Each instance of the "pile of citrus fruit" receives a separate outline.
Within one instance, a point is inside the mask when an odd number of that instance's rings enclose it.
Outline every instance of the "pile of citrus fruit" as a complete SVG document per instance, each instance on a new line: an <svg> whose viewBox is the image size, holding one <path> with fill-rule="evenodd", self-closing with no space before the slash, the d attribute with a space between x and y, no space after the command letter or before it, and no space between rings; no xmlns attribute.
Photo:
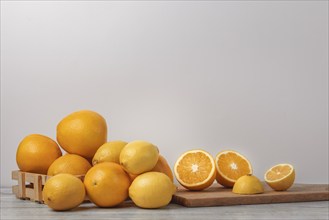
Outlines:
<svg viewBox="0 0 329 220"><path fill-rule="evenodd" d="M173 174L165 158L159 154L159 149L151 143L139 140L130 142L118 141L107 142L107 124L105 119L96 112L84 110L72 113L60 121L57 127L57 143L50 138L39 134L28 135L19 144L16 155L16 159L19 169L23 171L53 176L47 180L43 189L43 201L51 208L55 210L67 210L77 207L84 201L86 196L96 205L100 207L111 207L119 205L129 197L137 206L144 208L157 208L165 206L170 202L176 190L173 180ZM60 147L68 153L63 156ZM84 177L82 181L78 176Z"/></svg>
<svg viewBox="0 0 329 220"><path fill-rule="evenodd" d="M140 208L158 208L168 205L176 191L173 174L165 158L160 154L157 146L146 141L138 140L129 142L121 141L107 141L107 122L99 113L87 110L70 113L57 124L57 142L46 136L38 134L27 135L19 144L16 155L16 159L19 169L23 171L41 174L46 174L50 176L43 189L43 201L51 208L55 210L67 210L77 207L84 201L86 197L98 207L112 207L120 204L129 198ZM252 175L253 171L250 163L247 158L235 151L230 150L222 151L214 158L204 150L191 150L182 154L177 160L174 166L174 173L177 180L181 185L190 190L202 190L212 185L215 180L225 187L233 188L232 192L240 194L252 194L264 192L263 185L258 178ZM266 183L275 190L286 190L293 184L295 177L294 168L289 164L279 164L269 169L264 176ZM62 155L62 150L66 151L66 155Z"/></svg>

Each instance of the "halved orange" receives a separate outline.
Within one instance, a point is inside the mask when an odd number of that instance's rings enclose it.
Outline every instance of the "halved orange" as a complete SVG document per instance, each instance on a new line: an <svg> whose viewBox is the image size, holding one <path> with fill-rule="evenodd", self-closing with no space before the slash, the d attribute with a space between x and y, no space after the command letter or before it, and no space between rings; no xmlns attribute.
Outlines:
<svg viewBox="0 0 329 220"><path fill-rule="evenodd" d="M203 150L191 150L184 153L180 156L176 162L174 167L174 171L176 178L181 185L190 190L202 190L210 186L214 182L216 174L215 170L215 165L213 157L210 154Z"/></svg>
<svg viewBox="0 0 329 220"><path fill-rule="evenodd" d="M279 164L272 167L268 170L267 171L264 176L265 182L273 189L279 191L287 190L289 188L293 185L295 178L295 171L294 167L290 164Z"/></svg>
<svg viewBox="0 0 329 220"><path fill-rule="evenodd" d="M252 174L252 167L248 159L239 153L235 151L231 150L226 150L218 153L215 159L216 169L216 179L218 183L226 187L233 187L234 184L239 177L250 174Z"/></svg>

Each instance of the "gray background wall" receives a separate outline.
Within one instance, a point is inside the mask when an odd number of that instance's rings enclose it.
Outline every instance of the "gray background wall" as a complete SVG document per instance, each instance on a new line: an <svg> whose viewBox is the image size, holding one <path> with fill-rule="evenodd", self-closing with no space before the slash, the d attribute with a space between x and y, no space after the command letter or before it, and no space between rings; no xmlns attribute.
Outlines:
<svg viewBox="0 0 329 220"><path fill-rule="evenodd" d="M328 1L232 1L187 1L177 2L171 1L95 2L89 1L21 2L1 1L1 186L11 186L10 171L17 169L15 158L16 148L23 137L32 133L40 133L55 138L56 125L66 114L81 109L96 110L106 118L109 126L109 140L121 139L126 141L145 139L159 146L161 152L168 160L172 166L181 153L189 149L202 148L214 155L225 149L235 149L251 160L256 175L262 179L265 171L274 164L285 162L291 163L295 166L297 174L296 182L315 183L328 183Z"/></svg>

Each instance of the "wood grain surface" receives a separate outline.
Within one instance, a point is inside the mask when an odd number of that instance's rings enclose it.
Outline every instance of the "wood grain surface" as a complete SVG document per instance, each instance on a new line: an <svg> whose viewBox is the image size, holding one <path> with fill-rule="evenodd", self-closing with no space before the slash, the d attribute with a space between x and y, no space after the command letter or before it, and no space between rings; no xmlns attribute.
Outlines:
<svg viewBox="0 0 329 220"><path fill-rule="evenodd" d="M187 207L221 206L236 205L259 204L284 203L291 202L327 201L329 200L329 189L328 184L294 184L291 188L286 191L275 191L271 189L264 183L265 192L261 194L247 195L240 195L232 193L230 189L222 187L218 184L214 184L214 185L207 189L202 191L189 191L185 189L180 188L175 194L173 198L173 202Z"/></svg>

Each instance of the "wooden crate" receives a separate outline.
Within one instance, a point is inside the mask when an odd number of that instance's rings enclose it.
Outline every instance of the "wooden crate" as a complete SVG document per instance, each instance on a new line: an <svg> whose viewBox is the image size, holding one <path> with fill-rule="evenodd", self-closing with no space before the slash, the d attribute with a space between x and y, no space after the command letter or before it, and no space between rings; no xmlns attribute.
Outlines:
<svg viewBox="0 0 329 220"><path fill-rule="evenodd" d="M17 170L18 171L12 171L12 179L18 181L18 185L16 185L12 186L12 191L16 196L17 198L25 200L28 200L40 203L44 203L42 195L42 191L44 186L46 182L51 176L44 175L42 174L30 173ZM84 176L79 175L81 176L76 176L82 180L83 180Z"/></svg>

